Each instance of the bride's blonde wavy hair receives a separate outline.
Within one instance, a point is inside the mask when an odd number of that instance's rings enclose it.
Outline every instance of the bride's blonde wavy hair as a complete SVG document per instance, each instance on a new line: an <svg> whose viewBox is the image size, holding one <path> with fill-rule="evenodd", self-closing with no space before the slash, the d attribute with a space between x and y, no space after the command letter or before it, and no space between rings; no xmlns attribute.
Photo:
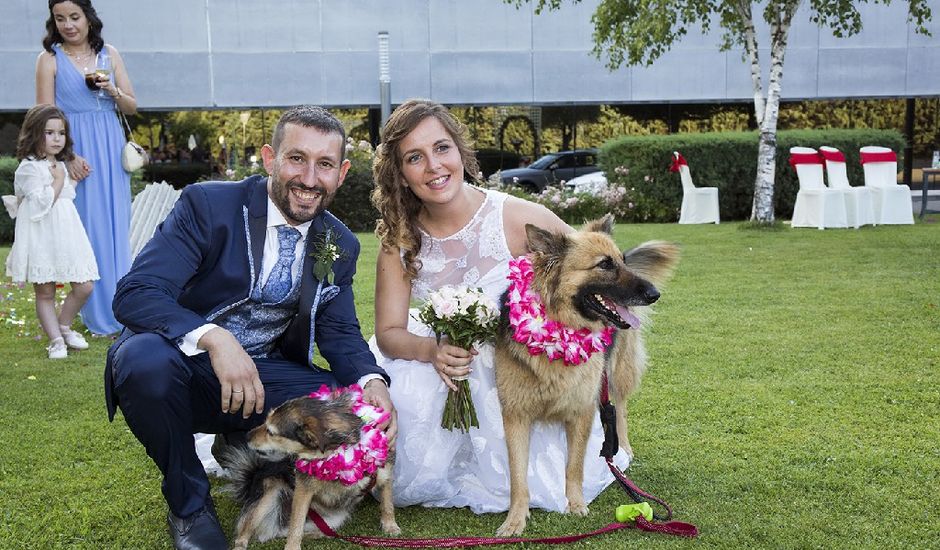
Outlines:
<svg viewBox="0 0 940 550"><path fill-rule="evenodd" d="M381 131L382 143L377 147L373 162L373 177L375 184L370 199L380 215L375 232L384 251L400 249L406 274L411 279L415 278L421 266L417 256L420 251L421 239L418 229L417 219L422 203L407 185L401 170L402 160L399 149L401 141L424 120L429 117L434 117L440 122L453 140L462 158L465 182L475 183L479 165L471 143L468 139L466 126L461 123L441 104L426 99L411 99L400 105L392 114Z"/></svg>

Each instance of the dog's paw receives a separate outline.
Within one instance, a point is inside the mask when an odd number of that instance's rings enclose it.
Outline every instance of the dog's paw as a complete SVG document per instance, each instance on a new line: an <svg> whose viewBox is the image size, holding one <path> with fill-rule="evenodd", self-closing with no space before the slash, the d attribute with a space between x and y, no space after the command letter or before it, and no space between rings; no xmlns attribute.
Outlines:
<svg viewBox="0 0 940 550"><path fill-rule="evenodd" d="M526 522L528 513L522 514L516 514L510 513L507 518L497 531L496 534L499 537L503 537L516 536L522 534L526 526Z"/></svg>
<svg viewBox="0 0 940 550"><path fill-rule="evenodd" d="M382 523L382 529L385 534L396 537L402 534L402 531L396 522L393 520L388 522L384 521Z"/></svg>
<svg viewBox="0 0 940 550"><path fill-rule="evenodd" d="M584 516L588 515L589 511L588 507L584 502L578 503L569 503L566 508L566 513L580 516Z"/></svg>

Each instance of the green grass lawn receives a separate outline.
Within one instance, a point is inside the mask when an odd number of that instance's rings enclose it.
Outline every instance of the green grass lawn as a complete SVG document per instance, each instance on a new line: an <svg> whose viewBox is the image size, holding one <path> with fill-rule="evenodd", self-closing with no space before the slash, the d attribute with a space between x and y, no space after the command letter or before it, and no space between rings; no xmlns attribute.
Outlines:
<svg viewBox="0 0 940 550"><path fill-rule="evenodd" d="M936 223L864 228L857 230L743 230L738 226L618 225L615 237L624 248L652 238L680 242L684 254L673 280L665 288L647 339L651 366L631 406L631 440L638 457L628 473L640 486L672 503L678 519L696 524L702 533L697 541L627 530L578 543L580 547L719 548L916 548L937 544L940 520L940 228ZM158 472L121 419L107 423L103 397L102 372L108 339L92 339L91 349L54 363L46 359L29 290L6 283L0 289L0 418L0 548L170 548ZM504 514L475 515L466 510L435 510L412 507L398 510L398 521L407 537L492 536ZM612 521L614 508L630 499L613 485L593 503L587 519L534 511L526 535L549 536L594 530ZM371 235L359 235L364 244L358 279L358 305L364 332L372 333L375 241ZM343 529L344 534L379 535L377 505L369 500ZM215 482L213 489L225 532L232 534L238 509ZM307 541L305 548L339 548L346 543ZM282 548L283 540L257 547Z"/></svg>

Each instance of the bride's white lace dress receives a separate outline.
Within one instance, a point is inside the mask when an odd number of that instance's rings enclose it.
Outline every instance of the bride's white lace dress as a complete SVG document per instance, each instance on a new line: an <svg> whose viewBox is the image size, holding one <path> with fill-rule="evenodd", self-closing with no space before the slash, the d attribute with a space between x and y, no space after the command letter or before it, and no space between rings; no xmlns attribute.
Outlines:
<svg viewBox="0 0 940 550"><path fill-rule="evenodd" d="M430 363L386 358L380 353L373 337L369 343L379 363L391 377L391 396L398 411L399 431L394 469L394 502L396 506L469 507L475 513L505 511L509 504L508 460L500 408L495 383L493 347L488 344L480 347L471 365L470 387L480 426L466 433L441 429L441 417L448 390ZM454 235L440 239L422 233L421 269L412 285L412 299L421 303L431 291L445 285L465 285L482 288L496 303L507 287L508 261L511 257L503 228L503 207L507 194L486 190L485 201L468 224ZM563 427L557 423L537 423L532 431L528 477L531 507L563 512L567 504L564 488L566 443ZM614 479L599 454L603 438L599 419L596 415L585 459L584 495L589 503ZM430 337L431 331L416 319L418 313L413 309L409 317L409 332ZM614 460L621 469L629 465L629 457L621 450Z"/></svg>

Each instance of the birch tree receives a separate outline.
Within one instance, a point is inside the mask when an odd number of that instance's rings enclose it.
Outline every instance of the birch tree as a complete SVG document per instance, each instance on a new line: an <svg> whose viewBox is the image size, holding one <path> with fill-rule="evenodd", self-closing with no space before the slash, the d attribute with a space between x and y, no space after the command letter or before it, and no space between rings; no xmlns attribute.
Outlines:
<svg viewBox="0 0 940 550"><path fill-rule="evenodd" d="M743 0L601 0L592 17L594 46L593 52L599 59L606 56L608 69L614 70L623 65L650 65L686 35L690 27L697 23L705 34L716 24L722 29L720 46L723 51L736 46L743 48L751 75L754 111L759 130L759 148L751 220L760 223L774 223L773 203L777 122L788 38L794 16L804 0L768 0L762 3ZM808 0L810 21L827 28L837 37L849 36L860 31L863 25L856 5L869 0ZM770 49L770 62L766 87L763 83L757 31L755 27L755 11L769 27ZM932 15L926 0L908 0L908 17L918 33L929 34L926 25ZM564 0L534 0L536 13L559 8ZM518 7L529 0L506 0ZM871 0L871 3L889 4L892 0Z"/></svg>

